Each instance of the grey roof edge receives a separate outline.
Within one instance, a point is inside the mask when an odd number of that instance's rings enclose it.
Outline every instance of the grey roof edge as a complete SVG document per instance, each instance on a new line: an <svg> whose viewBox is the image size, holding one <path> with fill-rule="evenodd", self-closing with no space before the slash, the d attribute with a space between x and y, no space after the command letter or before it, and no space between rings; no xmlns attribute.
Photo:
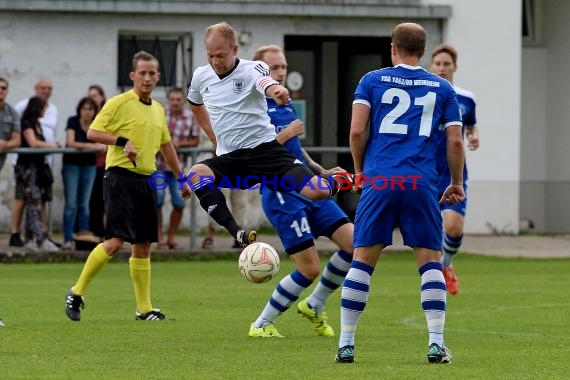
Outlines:
<svg viewBox="0 0 570 380"><path fill-rule="evenodd" d="M451 17L451 6L445 5L394 5L318 4L243 2L237 3L162 1L86 0L81 1L65 0L54 1L46 0L22 0L16 1L0 0L0 11L41 12L103 13L158 14L203 15L221 15L230 16L234 15L249 16L277 15L284 16L322 17L391 18L427 18L444 19Z"/></svg>

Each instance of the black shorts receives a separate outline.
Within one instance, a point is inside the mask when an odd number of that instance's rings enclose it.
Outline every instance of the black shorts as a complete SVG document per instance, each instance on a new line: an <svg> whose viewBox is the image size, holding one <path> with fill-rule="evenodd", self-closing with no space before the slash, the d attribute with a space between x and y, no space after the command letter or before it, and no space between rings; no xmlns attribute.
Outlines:
<svg viewBox="0 0 570 380"><path fill-rule="evenodd" d="M207 159L199 163L208 166L213 172L215 176L215 184L219 187L238 189L248 189L260 185L275 191L299 191L315 174L278 142L275 140L250 149L241 149L219 156Z"/></svg>
<svg viewBox="0 0 570 380"><path fill-rule="evenodd" d="M123 168L112 168L104 175L104 200L106 219L105 239L116 237L133 244L137 243L154 242L158 240L157 232L158 228L156 197L155 190L148 183L148 176L137 174Z"/></svg>

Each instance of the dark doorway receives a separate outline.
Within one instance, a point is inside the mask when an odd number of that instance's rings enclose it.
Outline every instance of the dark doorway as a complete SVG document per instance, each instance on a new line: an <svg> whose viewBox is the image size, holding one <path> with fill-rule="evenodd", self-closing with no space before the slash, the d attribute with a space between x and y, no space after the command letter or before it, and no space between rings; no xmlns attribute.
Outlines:
<svg viewBox="0 0 570 380"><path fill-rule="evenodd" d="M355 89L361 77L367 72L381 68L391 66L390 47L391 37L354 37L332 36L295 36L285 36L285 50L289 67L289 74L296 72L295 77L303 79L296 84L303 83L300 88L291 92L292 99L299 102L304 110L306 130L303 146L327 146L348 147L352 102ZM354 171L350 153L328 153L316 154L312 153L311 156L326 167L341 166L350 172ZM350 193L341 193L336 200L349 216L353 220L358 195Z"/></svg>
<svg viewBox="0 0 570 380"><path fill-rule="evenodd" d="M390 49L391 37L354 37L332 36L294 36L285 36L285 49L290 72L299 72L303 79L303 85L300 90L292 92L292 96L305 102L306 133L304 146L332 146L347 147L349 143L349 135L351 111L353 95L359 80L366 72L384 67L391 66ZM315 155L315 158L328 165L342 166L348 170L352 170L352 161L349 153L327 154Z"/></svg>

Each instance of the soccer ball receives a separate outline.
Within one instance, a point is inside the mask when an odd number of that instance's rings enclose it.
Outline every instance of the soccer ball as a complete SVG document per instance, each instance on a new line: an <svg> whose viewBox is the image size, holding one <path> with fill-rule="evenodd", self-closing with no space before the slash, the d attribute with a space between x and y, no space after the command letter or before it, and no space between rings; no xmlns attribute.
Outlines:
<svg viewBox="0 0 570 380"><path fill-rule="evenodd" d="M261 242L254 242L243 249L239 257L238 263L239 269L243 276L249 281L255 283L263 283L272 279L277 273L279 269L280 261L278 253L271 245Z"/></svg>

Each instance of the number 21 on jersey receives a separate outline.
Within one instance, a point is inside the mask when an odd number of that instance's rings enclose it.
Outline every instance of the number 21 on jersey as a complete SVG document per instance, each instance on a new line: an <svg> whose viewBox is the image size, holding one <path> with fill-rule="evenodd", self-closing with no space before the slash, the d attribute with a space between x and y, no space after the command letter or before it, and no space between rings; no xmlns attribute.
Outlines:
<svg viewBox="0 0 570 380"><path fill-rule="evenodd" d="M412 105L412 98L408 92L399 88L391 88L384 92L381 100L382 104L387 104L392 105L395 101L395 105L382 120L379 129L379 133L408 134L408 124L394 123L399 118L405 115ZM419 135L429 137L431 133L433 115L435 107L436 97L436 93L432 92L428 92L425 96L413 98L413 106L422 106L423 110L420 123Z"/></svg>

